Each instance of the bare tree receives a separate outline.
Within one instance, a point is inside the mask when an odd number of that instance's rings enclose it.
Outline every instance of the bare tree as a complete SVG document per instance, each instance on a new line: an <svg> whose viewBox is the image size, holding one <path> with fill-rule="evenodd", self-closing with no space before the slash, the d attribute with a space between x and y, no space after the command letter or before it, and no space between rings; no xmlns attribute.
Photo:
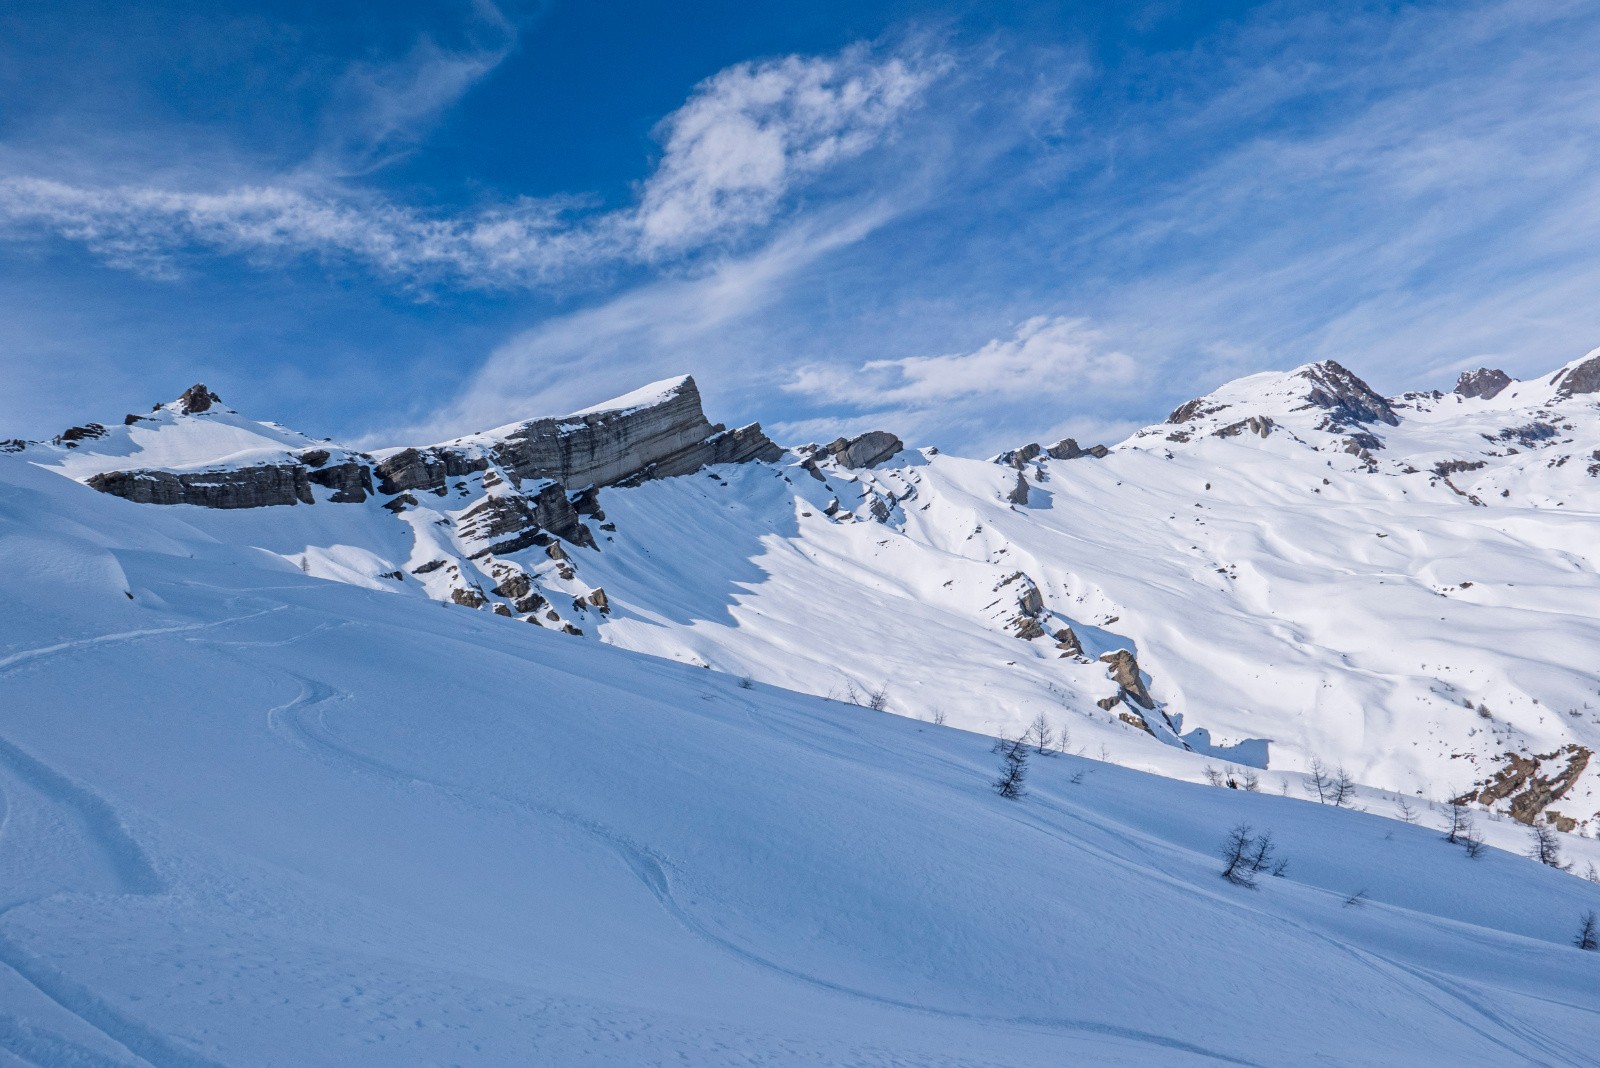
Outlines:
<svg viewBox="0 0 1600 1068"><path fill-rule="evenodd" d="M1256 840L1249 825L1242 823L1232 828L1221 852L1226 865L1221 877L1236 885L1253 888L1256 884L1250 858L1256 846Z"/></svg>
<svg viewBox="0 0 1600 1068"><path fill-rule="evenodd" d="M939 708L935 708L931 711L930 718L931 722L936 725L945 725L947 717L943 709Z"/></svg>
<svg viewBox="0 0 1600 1068"><path fill-rule="evenodd" d="M1240 775L1240 781L1242 788L1248 792L1260 792L1260 781L1254 769L1246 767Z"/></svg>
<svg viewBox="0 0 1600 1068"><path fill-rule="evenodd" d="M1039 712L1029 726L1022 739L1033 746L1035 751L1039 755L1047 755L1052 752L1056 742L1055 734L1044 714Z"/></svg>
<svg viewBox="0 0 1600 1068"><path fill-rule="evenodd" d="M1531 829L1529 856L1543 864L1565 870L1567 865L1563 863L1560 854L1560 843L1555 831L1546 824L1536 824Z"/></svg>
<svg viewBox="0 0 1600 1068"><path fill-rule="evenodd" d="M1313 757L1311 764L1309 792L1315 793L1319 803L1327 803L1332 791L1333 783L1327 768L1319 758Z"/></svg>
<svg viewBox="0 0 1600 1068"><path fill-rule="evenodd" d="M887 682L877 689L868 691L866 695L865 706L875 711L885 711L889 700L889 692Z"/></svg>
<svg viewBox="0 0 1600 1068"><path fill-rule="evenodd" d="M1336 807L1349 807L1356 795L1356 784L1344 767L1340 765L1336 770L1332 778L1329 796Z"/></svg>
<svg viewBox="0 0 1600 1068"><path fill-rule="evenodd" d="M1024 785L1028 763L1027 746L1023 738L1012 740L999 738L992 750L1001 756L1000 775L991 785L1002 798L1019 799L1025 792Z"/></svg>
<svg viewBox="0 0 1600 1068"><path fill-rule="evenodd" d="M1461 836L1461 842L1469 858L1474 859L1480 859L1486 847L1481 834L1476 828L1469 826Z"/></svg>
<svg viewBox="0 0 1600 1068"><path fill-rule="evenodd" d="M1208 764L1204 767L1203 772L1209 784L1213 786L1220 787L1224 785L1224 778L1222 773L1214 767Z"/></svg>
<svg viewBox="0 0 1600 1068"><path fill-rule="evenodd" d="M1059 753L1068 753L1070 750L1072 738L1070 730L1064 726L1058 729L1056 748Z"/></svg>
<svg viewBox="0 0 1600 1068"><path fill-rule="evenodd" d="M1277 857L1274 843L1270 831L1255 836L1248 824L1238 824L1230 833L1221 852L1225 865L1223 877L1236 885L1254 888L1259 874L1265 870L1275 877L1282 877L1288 865L1288 860Z"/></svg>
<svg viewBox="0 0 1600 1068"><path fill-rule="evenodd" d="M1457 800L1451 800L1449 807L1449 823L1447 829L1446 841L1453 844L1459 842L1463 836L1471 831L1471 814L1464 804Z"/></svg>
<svg viewBox="0 0 1600 1068"><path fill-rule="evenodd" d="M746 675L738 677L737 684L739 688L748 690L753 688L753 680L750 676Z"/></svg>
<svg viewBox="0 0 1600 1068"><path fill-rule="evenodd" d="M1579 932L1574 939L1574 945L1581 950L1594 951L1600 948L1600 920L1592 909L1582 915Z"/></svg>
<svg viewBox="0 0 1600 1068"><path fill-rule="evenodd" d="M1417 821L1418 815L1416 811L1407 798L1401 797L1398 803L1398 807L1400 818L1408 824L1414 825Z"/></svg>
<svg viewBox="0 0 1600 1068"><path fill-rule="evenodd" d="M1275 851L1271 834L1269 830L1257 836L1249 858L1251 873L1258 873L1274 865L1275 857ZM1282 862L1279 867L1286 867L1286 862Z"/></svg>

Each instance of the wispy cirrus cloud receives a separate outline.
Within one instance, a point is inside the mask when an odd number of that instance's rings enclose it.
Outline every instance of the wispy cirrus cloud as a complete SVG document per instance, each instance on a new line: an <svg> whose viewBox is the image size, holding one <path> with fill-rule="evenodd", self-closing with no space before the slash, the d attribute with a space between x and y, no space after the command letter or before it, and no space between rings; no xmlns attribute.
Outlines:
<svg viewBox="0 0 1600 1068"><path fill-rule="evenodd" d="M272 180L211 191L121 184L103 188L20 174L0 178L0 233L16 238L46 234L79 243L112 265L160 278L196 254L238 255L260 260L310 256L357 265L411 286L442 282L481 288L527 288L607 264L652 263L726 239L770 221L788 192L826 169L860 155L889 136L893 125L944 66L940 57L879 56L863 45L826 57L791 56L728 68L697 86L683 106L660 123L661 163L642 184L635 205L596 211L582 196L514 200L455 215L421 211L337 181L327 172L368 169L394 148L411 125L434 115L497 63L511 44L503 42L493 50L449 55L430 44L419 45L409 64L390 70L365 69L347 80L367 103L315 165Z"/></svg>
<svg viewBox="0 0 1600 1068"><path fill-rule="evenodd" d="M1140 380L1141 368L1133 358L1113 346L1105 334L1082 317L1036 316L1018 324L1010 337L993 339L969 352L869 360L859 365L811 364L799 368L782 388L805 399L808 404L847 413L852 426L882 421L904 436L949 434L959 440L970 440L975 429L995 422L995 412L1025 406L1034 411L1080 406L1082 402L1123 392ZM1050 423L1081 432L1101 430L1114 424L1100 419L1063 424L1057 414ZM814 421L785 424L791 433L810 429ZM1028 434L1028 427L1011 427L1006 432Z"/></svg>

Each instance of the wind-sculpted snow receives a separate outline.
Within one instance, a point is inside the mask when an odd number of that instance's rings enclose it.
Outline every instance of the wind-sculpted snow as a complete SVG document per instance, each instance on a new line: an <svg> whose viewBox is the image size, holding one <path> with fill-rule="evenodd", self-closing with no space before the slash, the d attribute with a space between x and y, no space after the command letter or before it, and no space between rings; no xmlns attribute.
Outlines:
<svg viewBox="0 0 1600 1068"><path fill-rule="evenodd" d="M5 572L0 734L0 886L0 1054L26 1063L112 1065L688 1064L1030 1065L1589 1064L1600 1011L1591 956L1568 944L1582 911L1600 906L1600 887L1495 848L1476 862L1440 838L1441 812L1423 807L1418 827L1273 793L1301 779L1267 771L1261 794L1173 782L1077 755L1034 756L1024 799L996 797L990 739L402 597L312 578L278 556L225 546L177 521L0 456L0 544L29 544L29 530L85 531L59 540L57 573L79 576L72 601ZM1290 867L1251 891L1222 881L1215 849L1239 821L1271 832ZM1509 824L1483 821L1491 845L1519 846ZM783 473L741 466L740 475L783 486ZM1568 855L1581 863L1599 855L1575 838ZM837 529L893 529L857 519Z"/></svg>

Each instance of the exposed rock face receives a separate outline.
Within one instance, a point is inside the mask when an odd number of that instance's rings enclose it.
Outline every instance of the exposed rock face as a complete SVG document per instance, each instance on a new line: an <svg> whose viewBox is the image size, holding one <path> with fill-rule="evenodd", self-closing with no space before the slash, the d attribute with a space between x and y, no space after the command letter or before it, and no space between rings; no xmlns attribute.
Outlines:
<svg viewBox="0 0 1600 1068"><path fill-rule="evenodd" d="M731 431L705 418L697 385L687 376L658 402L638 408L596 412L555 419L542 419L520 425L492 448L496 462L517 479L551 478L573 488L614 485L691 473L709 464L778 460L783 451L766 437L757 423Z"/></svg>
<svg viewBox="0 0 1600 1068"><path fill-rule="evenodd" d="M562 486L549 481L532 494L490 495L461 516L457 529L462 539L481 546L472 555L473 559L492 554L508 554L536 545L552 545L551 533L579 545L593 546L593 538L572 507Z"/></svg>
<svg viewBox="0 0 1600 1068"><path fill-rule="evenodd" d="M1167 418L1167 423L1180 424L1221 410L1225 406L1214 404L1206 396L1188 401L1174 409Z"/></svg>
<svg viewBox="0 0 1600 1068"><path fill-rule="evenodd" d="M1056 631L1052 636L1056 641L1058 649L1062 650L1062 656L1079 657L1084 656L1081 641L1071 628L1063 626Z"/></svg>
<svg viewBox="0 0 1600 1068"><path fill-rule="evenodd" d="M1069 460L1087 457L1098 458L1103 458L1109 454L1109 450L1106 446L1097 444L1086 449L1081 449L1074 438L1066 438L1046 449L1047 454L1054 459Z"/></svg>
<svg viewBox="0 0 1600 1068"><path fill-rule="evenodd" d="M1467 398L1484 399L1491 399L1496 396L1511 384L1512 380L1505 372L1499 369L1480 368L1476 370L1464 372L1459 376L1453 392Z"/></svg>
<svg viewBox="0 0 1600 1068"><path fill-rule="evenodd" d="M996 459L997 463L1009 466L1019 470L1043 453L1042 447L1036 443L1030 443L1022 447L1002 453Z"/></svg>
<svg viewBox="0 0 1600 1068"><path fill-rule="evenodd" d="M1509 798L1511 816L1521 822L1531 825L1537 816L1566 793L1576 782L1587 766L1592 755L1591 750L1576 744L1572 744L1554 752L1530 757L1515 753L1506 753L1504 767L1478 790L1456 799L1462 803L1476 801L1487 806ZM1540 775L1546 762L1552 765L1548 774Z"/></svg>
<svg viewBox="0 0 1600 1068"><path fill-rule="evenodd" d="M1264 438L1269 437L1276 425L1270 417L1264 416L1252 416L1247 419L1220 428L1214 432L1214 436L1225 438L1237 436L1247 431Z"/></svg>
<svg viewBox="0 0 1600 1068"><path fill-rule="evenodd" d="M1030 489L1025 475L1019 471L1016 475L1016 483L1006 496L1006 500L1012 504L1023 505L1028 504Z"/></svg>
<svg viewBox="0 0 1600 1068"><path fill-rule="evenodd" d="M425 490L442 495L445 491L447 479L471 474L485 469L489 465L486 459L463 450L444 447L434 447L425 449L407 448L386 458L376 468L379 479L378 490L385 494L394 494L412 490Z"/></svg>
<svg viewBox="0 0 1600 1068"><path fill-rule="evenodd" d="M76 426L69 428L57 437L56 443L72 443L104 437L107 432L104 425L96 423L90 423L83 426Z"/></svg>
<svg viewBox="0 0 1600 1068"><path fill-rule="evenodd" d="M314 502L307 468L299 464L270 464L241 469L177 473L159 470L112 471L94 475L86 481L92 488L139 503L158 504L191 504L220 509L246 508Z"/></svg>
<svg viewBox="0 0 1600 1068"><path fill-rule="evenodd" d="M827 450L844 467L857 469L874 467L904 450L904 444L896 435L881 431L871 431L848 439L841 437L828 445Z"/></svg>
<svg viewBox="0 0 1600 1068"><path fill-rule="evenodd" d="M1108 665L1111 676L1118 684L1125 695L1144 708L1149 709L1154 708L1154 703L1143 684L1135 655L1129 650L1124 649L1103 654L1099 659Z"/></svg>
<svg viewBox="0 0 1600 1068"><path fill-rule="evenodd" d="M371 472L367 465L352 459L342 463L310 471L306 476L310 482L336 490L328 499L331 503L362 503L373 491ZM326 452L321 452L322 456L327 457Z"/></svg>
<svg viewBox="0 0 1600 1068"><path fill-rule="evenodd" d="M1561 376L1557 392L1559 398L1566 399L1576 395L1600 393L1600 355L1597 355L1570 369Z"/></svg>
<svg viewBox="0 0 1600 1068"><path fill-rule="evenodd" d="M209 410L213 404L220 403L220 396L210 391L202 384L197 383L182 394L177 403L177 411L181 414L197 414Z"/></svg>
<svg viewBox="0 0 1600 1068"><path fill-rule="evenodd" d="M1298 373L1314 387L1305 397L1309 404L1328 411L1325 429L1343 429L1346 424L1379 422L1398 427L1400 420L1386 399L1371 389L1363 380L1335 361L1327 360L1307 368Z"/></svg>

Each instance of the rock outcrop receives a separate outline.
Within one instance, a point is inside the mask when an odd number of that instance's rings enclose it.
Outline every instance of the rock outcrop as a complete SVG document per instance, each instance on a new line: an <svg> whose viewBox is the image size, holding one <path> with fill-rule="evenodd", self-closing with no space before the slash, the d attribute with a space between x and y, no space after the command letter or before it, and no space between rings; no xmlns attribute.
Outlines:
<svg viewBox="0 0 1600 1068"><path fill-rule="evenodd" d="M1586 768L1593 754L1582 745L1570 744L1555 752L1530 756L1517 753L1506 753L1501 770L1476 790L1456 799L1460 803L1477 802L1489 807L1500 801L1509 801L1510 812L1514 819L1531 825L1538 815L1568 792Z"/></svg>
<svg viewBox="0 0 1600 1068"><path fill-rule="evenodd" d="M1016 475L1016 480L1015 484L1006 496L1006 500L1010 503L1018 505L1028 505L1030 489L1025 475L1019 471Z"/></svg>
<svg viewBox="0 0 1600 1068"><path fill-rule="evenodd" d="M428 448L406 448L387 457L377 464L378 490L384 494L396 494L414 490L423 490L444 496L448 479L480 472L488 467L488 459L464 449L436 446Z"/></svg>
<svg viewBox="0 0 1600 1068"><path fill-rule="evenodd" d="M904 444L896 435L882 431L870 431L851 438L840 437L825 447L841 466L854 469L870 469L894 456L904 449Z"/></svg>
<svg viewBox="0 0 1600 1068"><path fill-rule="evenodd" d="M1086 449L1080 448L1075 439L1068 437L1049 447L1046 451L1049 456L1055 459L1069 460L1087 457L1094 458L1104 458L1109 454L1109 450L1106 446L1099 444L1093 445Z"/></svg>
<svg viewBox="0 0 1600 1068"><path fill-rule="evenodd" d="M489 447L495 463L516 479L553 479L573 489L635 483L651 479L692 473L709 464L778 460L783 451L754 424L734 430L709 422L703 413L699 391L692 377L686 377L643 405L527 422L508 431Z"/></svg>
<svg viewBox="0 0 1600 1068"><path fill-rule="evenodd" d="M1480 368L1476 370L1463 372L1458 379L1453 392L1467 398L1491 400L1513 382L1510 376L1500 369Z"/></svg>
<svg viewBox="0 0 1600 1068"><path fill-rule="evenodd" d="M314 503L308 468L298 463L282 463L232 469L178 473L160 470L109 471L91 476L86 483L94 489L138 503L167 505L190 504L219 509L231 509Z"/></svg>
<svg viewBox="0 0 1600 1068"><path fill-rule="evenodd" d="M1386 399L1371 389L1363 380L1334 360L1326 360L1299 371L1299 376L1312 384L1312 389L1306 396L1307 404L1327 410L1323 429L1347 429L1349 424L1379 422L1398 427L1400 420Z"/></svg>
<svg viewBox="0 0 1600 1068"><path fill-rule="evenodd" d="M221 398L215 393L207 389L205 385L197 383L184 392L176 403L176 410L181 414L189 415L202 413L210 409L213 404L220 403Z"/></svg>
<svg viewBox="0 0 1600 1068"><path fill-rule="evenodd" d="M459 537L473 547L472 558L513 553L537 545L552 545L552 534L577 545L594 546L594 539L572 506L563 487L556 482L545 482L530 493L488 495L459 518L457 528Z"/></svg>
<svg viewBox="0 0 1600 1068"><path fill-rule="evenodd" d="M1577 395L1600 393L1600 355L1596 355L1563 372L1558 378L1557 398L1568 399Z"/></svg>
<svg viewBox="0 0 1600 1068"><path fill-rule="evenodd" d="M1110 675L1119 686L1123 695L1132 700L1145 709L1154 709L1154 703L1143 684L1139 667L1134 652L1124 649L1103 654L1099 659L1108 665Z"/></svg>

